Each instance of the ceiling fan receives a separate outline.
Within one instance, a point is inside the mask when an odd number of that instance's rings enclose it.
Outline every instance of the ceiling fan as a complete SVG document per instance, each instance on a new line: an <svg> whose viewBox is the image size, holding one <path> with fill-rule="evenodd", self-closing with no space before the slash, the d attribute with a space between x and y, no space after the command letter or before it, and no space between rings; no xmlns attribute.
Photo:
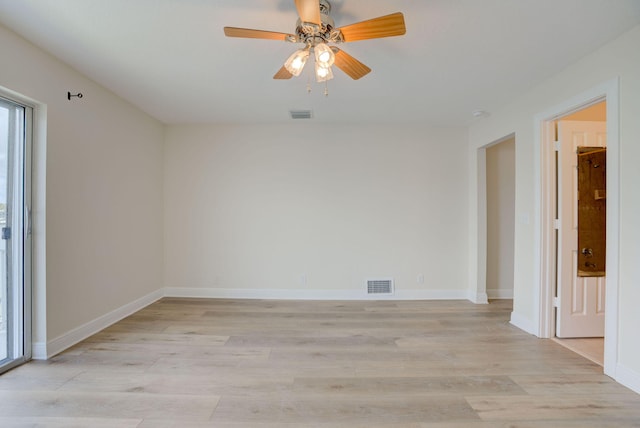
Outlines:
<svg viewBox="0 0 640 428"><path fill-rule="evenodd" d="M299 16L294 34L233 27L224 27L225 35L229 37L251 38L277 40L295 43L304 43L305 46L292 54L277 73L272 78L277 79L289 79L293 76L300 75L309 57L313 53L315 60L315 74L317 82L323 82L333 78L332 66L333 64L355 80L359 79L369 73L371 69L353 57L337 47L329 44L336 44L371 39L402 35L406 33L406 29L403 14L399 12L337 28L329 14L331 10L331 4L326 0L294 0Z"/></svg>

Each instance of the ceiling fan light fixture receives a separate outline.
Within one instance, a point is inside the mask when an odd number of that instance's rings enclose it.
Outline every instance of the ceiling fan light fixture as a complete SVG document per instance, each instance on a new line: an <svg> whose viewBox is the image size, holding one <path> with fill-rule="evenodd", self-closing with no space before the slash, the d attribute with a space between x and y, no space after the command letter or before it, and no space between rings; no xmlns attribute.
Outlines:
<svg viewBox="0 0 640 428"><path fill-rule="evenodd" d="M321 63L316 62L315 67L316 76L316 80L318 83L327 81L333 79L333 73L331 67L325 67L320 64Z"/></svg>
<svg viewBox="0 0 640 428"><path fill-rule="evenodd" d="M294 76L299 76L301 73L305 65L310 53L308 48L304 48L306 49L301 49L293 53L287 60L284 65L285 69Z"/></svg>
<svg viewBox="0 0 640 428"><path fill-rule="evenodd" d="M334 45L341 43L406 35L406 28L403 14L398 12L340 27L336 27L333 18L329 16L331 9L330 0L294 0L298 15L294 33L287 33L236 27L224 27L224 32L227 37L237 37L241 38L275 40L304 44L304 48L293 53L273 77L278 80L286 80L301 74L312 51L316 65L316 80L323 83L333 78L332 66L334 65L354 80L358 80L369 73L371 69Z"/></svg>
<svg viewBox="0 0 640 428"><path fill-rule="evenodd" d="M314 49L316 64L320 64L323 68L330 68L334 63L335 59L335 55L332 49L325 43L319 43L314 46Z"/></svg>

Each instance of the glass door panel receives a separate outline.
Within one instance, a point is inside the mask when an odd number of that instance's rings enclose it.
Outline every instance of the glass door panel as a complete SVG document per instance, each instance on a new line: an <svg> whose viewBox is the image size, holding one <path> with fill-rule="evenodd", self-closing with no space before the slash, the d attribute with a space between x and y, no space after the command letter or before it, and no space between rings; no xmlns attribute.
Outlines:
<svg viewBox="0 0 640 428"><path fill-rule="evenodd" d="M24 261L30 259L30 250L28 225L30 220L28 207L30 194L28 183L30 158L27 141L30 136L31 109L0 97L0 373L30 358L30 328L30 284L24 278L30 278L30 265Z"/></svg>

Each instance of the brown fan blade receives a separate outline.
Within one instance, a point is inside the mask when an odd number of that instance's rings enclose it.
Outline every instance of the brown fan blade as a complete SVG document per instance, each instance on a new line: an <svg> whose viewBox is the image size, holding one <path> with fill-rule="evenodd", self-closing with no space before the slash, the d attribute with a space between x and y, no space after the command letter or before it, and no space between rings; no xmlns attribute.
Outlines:
<svg viewBox="0 0 640 428"><path fill-rule="evenodd" d="M352 56L343 51L336 47L331 47L335 54L335 60L334 65L339 68L353 79L357 80L369 73L371 70L369 67L359 61Z"/></svg>
<svg viewBox="0 0 640 428"><path fill-rule="evenodd" d="M289 34L283 33L260 30L250 29L231 27L224 27L224 32L226 36L231 37L249 38L264 39L286 41L288 36L295 37L295 36Z"/></svg>
<svg viewBox="0 0 640 428"><path fill-rule="evenodd" d="M295 4L298 11L299 16L302 22L306 22L321 25L320 9L319 0L295 0Z"/></svg>
<svg viewBox="0 0 640 428"><path fill-rule="evenodd" d="M292 75L283 65L280 70L272 77L275 79L291 79L292 77Z"/></svg>
<svg viewBox="0 0 640 428"><path fill-rule="evenodd" d="M343 36L344 42L349 42L369 39L380 38L403 35L406 33L406 29L403 14L399 12L392 14L353 24L339 28Z"/></svg>

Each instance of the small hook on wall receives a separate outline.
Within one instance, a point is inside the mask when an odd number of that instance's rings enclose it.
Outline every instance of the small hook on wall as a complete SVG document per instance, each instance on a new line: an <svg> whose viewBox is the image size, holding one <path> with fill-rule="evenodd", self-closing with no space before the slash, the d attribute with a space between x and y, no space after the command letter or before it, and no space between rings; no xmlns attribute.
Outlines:
<svg viewBox="0 0 640 428"><path fill-rule="evenodd" d="M71 92L68 92L67 95L68 100L71 100L72 97L82 98L83 97L83 93L71 94Z"/></svg>

